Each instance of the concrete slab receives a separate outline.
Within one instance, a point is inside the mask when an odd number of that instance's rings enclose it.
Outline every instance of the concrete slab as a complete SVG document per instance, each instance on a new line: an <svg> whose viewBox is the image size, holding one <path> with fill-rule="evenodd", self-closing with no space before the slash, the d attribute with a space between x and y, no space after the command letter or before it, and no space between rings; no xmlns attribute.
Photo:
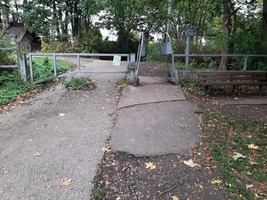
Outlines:
<svg viewBox="0 0 267 200"><path fill-rule="evenodd" d="M138 76L139 80L139 82L141 85L144 84L155 84L166 83L164 84L168 83L167 76L165 77L167 78L156 77L142 76Z"/></svg>
<svg viewBox="0 0 267 200"><path fill-rule="evenodd" d="M118 109L135 105L138 105L152 103L161 102L176 101L180 101L185 100L185 97L180 86L176 86L169 84L155 84L151 85L147 85L136 87L134 87L130 85L124 88L123 92L118 105Z"/></svg>
<svg viewBox="0 0 267 200"><path fill-rule="evenodd" d="M117 121L111 132L111 150L115 152L124 152L138 156L151 156L173 154L183 154L190 148L196 145L197 138L199 131L198 125L199 121L198 117L194 114L195 106L189 102L185 101L181 101L177 102L169 102L140 105L119 110L118 111L118 116Z"/></svg>

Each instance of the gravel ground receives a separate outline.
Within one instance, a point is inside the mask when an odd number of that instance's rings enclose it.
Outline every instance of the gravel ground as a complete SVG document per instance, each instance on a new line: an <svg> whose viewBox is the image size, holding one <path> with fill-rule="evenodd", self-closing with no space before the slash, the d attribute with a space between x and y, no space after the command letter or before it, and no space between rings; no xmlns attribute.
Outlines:
<svg viewBox="0 0 267 200"><path fill-rule="evenodd" d="M90 193L92 186L91 182L96 172L96 168L103 155L102 149L105 145L109 133L109 129L113 126L114 118L112 114L115 110L117 103L119 93L116 82L125 75L106 75L90 77L96 81L97 88L93 91L67 91L62 85L58 85L46 91L36 98L27 101L22 105L16 106L11 112L0 114L0 199L26 199L90 199Z"/></svg>

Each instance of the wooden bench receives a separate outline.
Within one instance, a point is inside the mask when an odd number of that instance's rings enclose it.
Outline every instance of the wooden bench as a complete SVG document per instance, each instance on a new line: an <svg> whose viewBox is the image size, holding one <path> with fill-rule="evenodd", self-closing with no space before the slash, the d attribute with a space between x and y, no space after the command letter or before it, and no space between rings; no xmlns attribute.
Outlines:
<svg viewBox="0 0 267 200"><path fill-rule="evenodd" d="M219 71L215 72L198 72L197 74L199 86L200 85L204 87L206 92L213 86L225 86L229 85L233 86L233 87L234 95L236 90L237 86L243 85L254 86L259 86L259 90L261 95L264 88L262 87L267 85L267 71Z"/></svg>

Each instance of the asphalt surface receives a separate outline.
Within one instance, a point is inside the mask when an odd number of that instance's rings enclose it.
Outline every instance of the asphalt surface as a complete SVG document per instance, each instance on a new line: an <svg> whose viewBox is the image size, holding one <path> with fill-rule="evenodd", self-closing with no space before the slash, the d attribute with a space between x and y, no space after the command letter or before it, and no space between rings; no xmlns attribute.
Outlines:
<svg viewBox="0 0 267 200"><path fill-rule="evenodd" d="M164 79L144 77L139 77L142 84L138 89L128 85L123 91L121 96L116 82L124 77L125 73L115 73L105 74L82 74L88 76L96 82L97 88L93 91L67 91L61 84L28 101L24 105L14 108L11 113L0 114L0 199L6 200L55 199L90 199L93 178L96 174L96 168L103 156L103 150L109 137L111 136L111 150L124 152L138 156L151 156L175 153L183 153L196 144L198 132L198 117L194 114L195 106L186 101L180 87L168 84ZM127 66L124 61L120 67L112 66L111 62L81 59L82 70L101 70L106 71L110 70L117 71L126 70ZM69 62L76 63L76 58L65 58Z"/></svg>
<svg viewBox="0 0 267 200"><path fill-rule="evenodd" d="M15 108L12 112L0 115L0 200L49 199L53 200L68 199L90 199L93 178L96 174L96 168L103 155L102 149L105 145L116 116L110 114L115 112L118 101L118 94L117 81L125 76L122 74L108 74L96 75L89 75L97 84L97 89L93 91L68 91L61 85L43 93L39 96L29 101L24 105Z"/></svg>

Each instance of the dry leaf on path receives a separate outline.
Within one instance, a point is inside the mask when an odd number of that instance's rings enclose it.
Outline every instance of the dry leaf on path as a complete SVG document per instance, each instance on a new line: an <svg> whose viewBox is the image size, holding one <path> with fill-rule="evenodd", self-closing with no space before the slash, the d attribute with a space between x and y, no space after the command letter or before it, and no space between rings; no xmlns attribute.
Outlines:
<svg viewBox="0 0 267 200"><path fill-rule="evenodd" d="M41 155L41 153L37 151L34 153L34 156L40 157Z"/></svg>
<svg viewBox="0 0 267 200"><path fill-rule="evenodd" d="M192 159L191 159L187 161L184 161L183 163L188 166L193 167L200 166L198 164L194 163Z"/></svg>
<svg viewBox="0 0 267 200"><path fill-rule="evenodd" d="M108 147L104 147L103 149L102 147L102 151L105 153L107 153L111 151Z"/></svg>
<svg viewBox="0 0 267 200"><path fill-rule="evenodd" d="M176 196L172 196L172 198L171 196L172 200L178 200L180 199Z"/></svg>
<svg viewBox="0 0 267 200"><path fill-rule="evenodd" d="M60 112L59 117L64 117L65 115L65 113L61 113Z"/></svg>
<svg viewBox="0 0 267 200"><path fill-rule="evenodd" d="M221 184L222 182L222 180L213 180L212 179L211 184Z"/></svg>
<svg viewBox="0 0 267 200"><path fill-rule="evenodd" d="M250 144L249 143L248 148L254 150L260 151L262 150L258 147L260 146L255 146L254 144Z"/></svg>
<svg viewBox="0 0 267 200"><path fill-rule="evenodd" d="M61 184L59 185L63 186L67 186L70 185L72 179L70 178L71 179L65 178L61 180Z"/></svg>
<svg viewBox="0 0 267 200"><path fill-rule="evenodd" d="M152 162L147 162L149 163L145 163L146 167L146 168L151 169L151 170L156 168L155 164Z"/></svg>

